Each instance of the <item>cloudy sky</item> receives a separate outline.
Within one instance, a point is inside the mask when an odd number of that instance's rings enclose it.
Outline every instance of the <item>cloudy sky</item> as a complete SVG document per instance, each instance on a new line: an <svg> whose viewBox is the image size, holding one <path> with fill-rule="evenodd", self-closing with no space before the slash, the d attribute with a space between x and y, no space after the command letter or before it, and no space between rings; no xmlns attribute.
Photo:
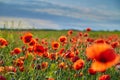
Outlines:
<svg viewBox="0 0 120 80"><path fill-rule="evenodd" d="M90 27L94 30L120 30L120 8L119 3L120 5L120 0L0 0L0 28L4 27L4 26L8 28L28 28L47 29L75 29L82 30L88 27Z"/></svg>

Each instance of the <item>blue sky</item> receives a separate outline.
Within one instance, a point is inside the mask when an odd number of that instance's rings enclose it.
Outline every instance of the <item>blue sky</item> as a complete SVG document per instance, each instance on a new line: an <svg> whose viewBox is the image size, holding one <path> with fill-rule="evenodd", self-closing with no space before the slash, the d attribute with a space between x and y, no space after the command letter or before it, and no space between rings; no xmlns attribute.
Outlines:
<svg viewBox="0 0 120 80"><path fill-rule="evenodd" d="M14 28L31 28L48 29L74 29L83 30L88 27L90 27L94 30L120 30L120 8L119 3L120 5L120 0L0 0L0 27L3 27L4 24L7 24L9 29L12 24ZM22 26L17 26L20 24ZM14 21L14 26L13 24Z"/></svg>

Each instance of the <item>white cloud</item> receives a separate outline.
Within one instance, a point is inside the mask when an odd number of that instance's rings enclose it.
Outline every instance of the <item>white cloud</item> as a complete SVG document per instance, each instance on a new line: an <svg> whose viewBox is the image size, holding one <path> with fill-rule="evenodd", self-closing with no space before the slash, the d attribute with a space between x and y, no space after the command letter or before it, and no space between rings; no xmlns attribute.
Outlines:
<svg viewBox="0 0 120 80"><path fill-rule="evenodd" d="M51 21L47 20L33 19L25 19L29 24L35 26L40 29L60 29L60 26L57 24Z"/></svg>
<svg viewBox="0 0 120 80"><path fill-rule="evenodd" d="M21 18L7 17L1 17L0 20L0 26L1 28L4 27L5 24L6 28L13 28L26 29L32 28L45 29L60 29L59 25L51 21L47 20L37 19L25 18Z"/></svg>
<svg viewBox="0 0 120 80"><path fill-rule="evenodd" d="M78 19L84 19L97 22L101 21L112 20L120 20L120 16L119 12L115 12L108 10L103 10L99 9L99 11L97 8L93 8L81 7L74 7L62 5L58 5L58 6L55 7L57 8L47 7L49 8L44 8L42 9L38 7L38 8L31 9L29 8L22 8L22 9L35 12L42 12L54 15L62 16L66 17L64 16ZM69 9L64 9L64 8L68 8Z"/></svg>
<svg viewBox="0 0 120 80"><path fill-rule="evenodd" d="M4 2L14 4L14 3L25 7L22 7L22 9L35 12L42 12L54 15L63 16L65 16L80 19L78 18L83 19L84 19L92 21L97 21L95 22L110 20L120 20L120 14L119 14L120 12L116 11L115 12L110 9L106 7L108 5L104 5L100 6L100 5L93 7L85 6L87 7L83 6L69 5L64 3L62 4L55 1L45 0L33 0L27 1L29 0L21 0L23 1L14 0L13 2L9 2L13 0L11 0L6 0L2 2ZM27 6L31 6L32 7L27 7Z"/></svg>

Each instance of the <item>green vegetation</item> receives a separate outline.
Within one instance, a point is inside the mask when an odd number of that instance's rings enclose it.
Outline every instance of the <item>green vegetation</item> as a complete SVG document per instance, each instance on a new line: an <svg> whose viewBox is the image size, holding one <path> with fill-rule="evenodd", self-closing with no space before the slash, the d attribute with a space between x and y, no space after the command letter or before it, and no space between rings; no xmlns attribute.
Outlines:
<svg viewBox="0 0 120 80"><path fill-rule="evenodd" d="M108 74L111 76L111 80L119 80L120 78L120 71L115 70L115 67L110 68L104 73L102 73L98 72L98 73L94 75L90 75L87 70L90 65L91 61L90 63L85 63L85 69L83 69L76 71L68 69L62 70L63 69L58 69L58 65L59 61L65 61L61 57L54 61L49 61L51 60L42 57L38 58L40 56L37 56L37 59L40 59L35 61L37 62L34 62L35 66L38 64L40 64L45 61L47 61L49 65L47 70L36 70L35 67L33 68L30 67L31 63L33 63L32 59L31 61L31 56L29 56L29 57L24 63L24 67L26 67L27 71L21 72L18 69L20 68L17 68L17 72L15 74L14 72L2 73L0 71L0 75L6 76L7 80L48 80L45 78L49 78L50 77L55 79L56 80L98 80L99 75ZM15 48L17 47L22 48L24 46L26 46L20 38L22 37L24 33L28 32L32 33L35 39L37 39L36 38L40 40L45 39L47 40L49 44L48 46L51 47L50 44L53 40L58 41L58 38L62 35L66 35L68 31L66 30L0 30L0 38L3 38L7 40L9 45L4 48L0 48L0 61L3 61L3 64L0 63L0 67L3 66L12 66L12 61L24 55L23 52L21 54L13 56L11 56L10 52ZM90 31L92 32L88 32L90 37L91 38L96 39L103 38L107 38L111 36L118 35L119 38L120 36L120 32L118 31L111 31L113 32L107 31ZM84 48L83 51L80 51L80 55L78 56L80 57L86 61L86 56L82 53L85 53L86 46L84 44L79 47ZM72 35L73 37L79 33L77 32L87 33L84 31L78 31L74 30ZM69 66L73 63L69 62L71 61L65 60L67 64L68 62ZM79 76L74 77L76 73L78 75L80 72L83 73ZM68 43L66 47L65 45L66 50L68 49L66 48L72 45ZM120 52L120 49L118 48L115 49L117 50L115 51ZM56 52L54 51L58 51L58 50L53 51L51 48L50 47L50 51ZM85 37L84 39L86 39Z"/></svg>

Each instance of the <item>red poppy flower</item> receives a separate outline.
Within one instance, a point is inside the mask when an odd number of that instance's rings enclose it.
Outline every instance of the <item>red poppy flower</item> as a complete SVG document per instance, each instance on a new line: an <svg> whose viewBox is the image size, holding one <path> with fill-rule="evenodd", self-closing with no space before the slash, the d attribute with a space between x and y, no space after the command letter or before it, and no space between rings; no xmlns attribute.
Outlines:
<svg viewBox="0 0 120 80"><path fill-rule="evenodd" d="M86 31L91 31L91 28L86 28Z"/></svg>
<svg viewBox="0 0 120 80"><path fill-rule="evenodd" d="M59 53L58 51L59 55L62 55L65 51L65 49L63 48L61 49L60 49Z"/></svg>
<svg viewBox="0 0 120 80"><path fill-rule="evenodd" d="M28 47L28 49L26 49L30 52L33 52L33 47Z"/></svg>
<svg viewBox="0 0 120 80"><path fill-rule="evenodd" d="M46 39L42 39L41 42L41 44L46 45L48 45L48 43Z"/></svg>
<svg viewBox="0 0 120 80"><path fill-rule="evenodd" d="M88 33L84 33L84 37L88 37Z"/></svg>
<svg viewBox="0 0 120 80"><path fill-rule="evenodd" d="M81 59L77 60L75 63L74 61L73 68L74 70L78 70L82 69L84 65L84 61Z"/></svg>
<svg viewBox="0 0 120 80"><path fill-rule="evenodd" d="M29 43L29 46L33 46L37 43L36 39L33 39L33 37Z"/></svg>
<svg viewBox="0 0 120 80"><path fill-rule="evenodd" d="M14 64L19 67L23 66L24 62L22 61L24 60L18 59L14 61Z"/></svg>
<svg viewBox="0 0 120 80"><path fill-rule="evenodd" d="M79 57L77 56L75 56L71 58L72 62L77 62L75 61L79 60Z"/></svg>
<svg viewBox="0 0 120 80"><path fill-rule="evenodd" d="M45 51L45 48L42 46L38 44L34 46L33 49L35 53L36 54L40 56L42 56Z"/></svg>
<svg viewBox="0 0 120 80"><path fill-rule="evenodd" d="M69 50L65 52L64 56L67 58L73 58L75 56L74 52L73 52Z"/></svg>
<svg viewBox="0 0 120 80"><path fill-rule="evenodd" d="M4 38L0 38L0 48L2 48L8 45L8 43Z"/></svg>
<svg viewBox="0 0 120 80"><path fill-rule="evenodd" d="M109 68L114 65L119 61L119 57L115 52L114 50L110 45L106 44L94 44L92 45L86 49L86 55L88 58L93 59L93 64L92 62L91 68L95 70L96 71L104 71L108 68Z"/></svg>
<svg viewBox="0 0 120 80"><path fill-rule="evenodd" d="M88 38L87 41L91 43L94 42L94 39L90 38Z"/></svg>
<svg viewBox="0 0 120 80"><path fill-rule="evenodd" d="M70 36L73 32L73 30L69 30L68 32L68 36Z"/></svg>
<svg viewBox="0 0 120 80"><path fill-rule="evenodd" d="M82 34L84 33L80 32L78 34L80 37L84 35Z"/></svg>
<svg viewBox="0 0 120 80"><path fill-rule="evenodd" d="M19 69L22 73L25 69L24 66L20 66L22 67L19 67Z"/></svg>
<svg viewBox="0 0 120 80"><path fill-rule="evenodd" d="M96 74L96 71L94 69L90 68L89 67L88 72L89 74L94 75Z"/></svg>
<svg viewBox="0 0 120 80"><path fill-rule="evenodd" d="M14 48L13 53L16 54L20 54L22 50L19 48Z"/></svg>
<svg viewBox="0 0 120 80"><path fill-rule="evenodd" d="M48 58L49 57L49 53L48 52L44 52L46 53L43 53L43 57Z"/></svg>
<svg viewBox="0 0 120 80"><path fill-rule="evenodd" d="M119 42L114 42L110 44L112 45L111 46L114 48L118 47L119 46Z"/></svg>
<svg viewBox="0 0 120 80"><path fill-rule="evenodd" d="M98 80L110 80L110 75L103 75L101 76L100 76Z"/></svg>
<svg viewBox="0 0 120 80"><path fill-rule="evenodd" d="M60 46L60 45L57 41L53 41L52 44L52 49L57 50Z"/></svg>
<svg viewBox="0 0 120 80"><path fill-rule="evenodd" d="M33 34L32 36L32 34L28 32L29 33L25 33L21 38L22 40L25 44L31 42Z"/></svg>
<svg viewBox="0 0 120 80"><path fill-rule="evenodd" d="M105 40L103 39L98 39L93 42L97 43L105 43Z"/></svg>
<svg viewBox="0 0 120 80"><path fill-rule="evenodd" d="M67 37L65 36L60 36L59 39L60 42L65 43L67 42Z"/></svg>
<svg viewBox="0 0 120 80"><path fill-rule="evenodd" d="M57 58L57 54L56 53L52 53L49 55L49 59L54 60L58 59Z"/></svg>

